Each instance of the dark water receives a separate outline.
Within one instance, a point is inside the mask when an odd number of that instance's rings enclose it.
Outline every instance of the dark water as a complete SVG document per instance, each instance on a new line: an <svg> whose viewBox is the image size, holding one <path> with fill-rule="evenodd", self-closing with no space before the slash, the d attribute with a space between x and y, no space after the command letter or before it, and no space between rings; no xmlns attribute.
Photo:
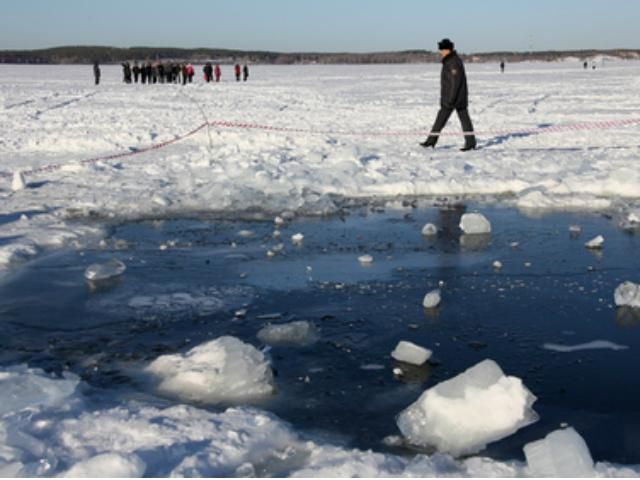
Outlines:
<svg viewBox="0 0 640 480"><path fill-rule="evenodd" d="M309 319L320 331L320 340L308 347L274 347L269 351L276 373L277 395L260 406L291 422L297 429L330 435L357 448L387 449L380 441L387 435L398 435L394 417L428 388L487 358L495 359L507 374L518 376L539 399L533 406L542 419L512 436L489 446L483 454L502 459L522 458L522 444L541 437L566 421L584 436L595 459L640 464L640 383L635 378L640 359L640 319L632 312L617 311L613 305L613 289L624 280L640 281L639 238L604 216L584 214L552 214L532 219L509 209L478 207L492 222L491 238L461 238L457 225L461 214L476 207L425 207L353 209L340 218L295 220L281 229L282 240L273 240L274 222L189 219L137 223L114 227L106 246L92 250L56 252L31 263L0 285L0 362L4 365L23 362L49 370L72 369L107 397L140 388L127 374L127 369L163 354L186 350L203 341L231 334L262 348L255 334L265 324ZM405 379L394 378L390 353L399 340L408 340L435 351L428 366L407 371ZM127 265L126 275L109 287L93 292L82 277L88 264L117 257ZM629 347L626 351L596 350L559 353L540 348L546 342L574 345L602 338ZM442 306L434 313L425 312L421 305L424 294L437 286L444 281ZM606 239L600 255L586 250L583 243L599 233ZM423 239L419 231L428 220L442 229L436 239ZM132 297L156 298L156 306L133 309L128 305ZM366 252L375 258L370 268L360 265L356 258ZM290 236L299 231L305 235L303 246L292 246ZM284 251L269 259L266 250L283 241ZM569 224L580 224L583 233L576 238L568 232ZM193 302L176 301L175 293L191 295ZM209 296L220 300L210 306L197 302ZM496 258L505 265L499 272L491 267ZM382 365L382 370L363 370L369 364ZM237 235L240 230L252 230L250 238ZM238 309L247 309L244 318L233 315Z"/></svg>

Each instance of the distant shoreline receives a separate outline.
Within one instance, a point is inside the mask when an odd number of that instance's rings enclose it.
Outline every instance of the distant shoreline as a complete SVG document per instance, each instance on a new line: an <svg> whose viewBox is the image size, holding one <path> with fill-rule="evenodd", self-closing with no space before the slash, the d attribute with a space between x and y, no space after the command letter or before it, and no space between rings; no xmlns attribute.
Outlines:
<svg viewBox="0 0 640 480"><path fill-rule="evenodd" d="M309 52L291 53L263 51L196 48L192 49L163 47L143 47L121 48L98 46L67 46L53 48L30 50L0 50L0 64L89 64L97 61L103 64L118 64L125 61L175 61L197 63L214 62L223 64L240 63L282 65L305 64L393 64L434 63L438 61L437 52L425 50L412 50L389 52L351 53L345 52L327 53ZM544 61L551 62L574 58L581 61L591 61L596 58L607 57L623 60L640 60L640 49L617 49L597 50L580 50L520 52L511 51L478 53L460 53L465 61L471 63L492 63L504 61L511 63L530 61Z"/></svg>

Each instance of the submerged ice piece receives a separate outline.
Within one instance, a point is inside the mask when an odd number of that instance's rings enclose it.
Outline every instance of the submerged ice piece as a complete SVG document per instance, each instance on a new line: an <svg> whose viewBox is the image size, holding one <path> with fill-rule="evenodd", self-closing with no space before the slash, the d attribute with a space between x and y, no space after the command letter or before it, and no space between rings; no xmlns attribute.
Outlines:
<svg viewBox="0 0 640 480"><path fill-rule="evenodd" d="M625 281L616 288L614 292L614 300L617 307L621 307L626 306L636 308L640 308L640 285L634 283L629 281Z"/></svg>
<svg viewBox="0 0 640 480"><path fill-rule="evenodd" d="M423 228L421 232L422 236L426 236L428 237L437 235L438 230L436 226L435 225L431 223L426 223Z"/></svg>
<svg viewBox="0 0 640 480"><path fill-rule="evenodd" d="M480 213L467 213L462 215L459 226L462 231L466 234L470 235L475 234L487 234L491 233L491 225L487 218Z"/></svg>
<svg viewBox="0 0 640 480"><path fill-rule="evenodd" d="M263 342L270 345L286 345L303 346L308 345L316 341L318 337L318 333L313 323L306 321L297 321L289 323L274 325L268 325L263 328L257 333L257 337Z"/></svg>
<svg viewBox="0 0 640 480"><path fill-rule="evenodd" d="M527 461L527 465L531 475L537 477L575 478L595 476L593 460L585 441L572 427L551 432L543 439L529 443L524 446L524 453Z"/></svg>
<svg viewBox="0 0 640 480"><path fill-rule="evenodd" d="M539 417L531 407L537 398L523 385L521 379L511 376L505 376L498 364L492 360L484 360L455 377L427 390L411 405L399 414L397 421L398 428L410 444L425 447L434 447L439 451L457 456L479 452L489 443L511 435L519 429L536 421Z"/></svg>
<svg viewBox="0 0 640 480"><path fill-rule="evenodd" d="M96 263L89 266L85 271L84 275L87 280L94 282L106 280L122 275L125 272L126 268L125 264L117 259L113 258L105 263Z"/></svg>

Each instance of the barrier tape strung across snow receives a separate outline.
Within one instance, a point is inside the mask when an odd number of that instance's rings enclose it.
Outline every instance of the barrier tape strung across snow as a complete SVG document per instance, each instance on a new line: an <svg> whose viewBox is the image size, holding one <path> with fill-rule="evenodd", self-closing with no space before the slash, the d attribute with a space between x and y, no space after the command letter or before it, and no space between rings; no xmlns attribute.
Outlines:
<svg viewBox="0 0 640 480"><path fill-rule="evenodd" d="M531 128L506 130L491 130L468 132L442 132L436 133L425 130L389 131L382 131L378 132L370 131L354 132L330 130L322 130L275 126L241 122L217 120L203 123L185 134L176 136L172 139L162 142L130 151L91 158L83 160L77 163L83 165L129 157L162 148L185 139L210 126L222 128L250 130L258 130L270 132L320 135L351 136L425 136L429 135L440 136L454 136L469 135L486 136L490 135L499 136L531 135L535 134L595 130L603 130L640 124L640 118L634 119L588 122L564 125L548 126L540 126ZM44 172L59 170L67 164L51 164L27 170L20 171L24 175L29 176ZM13 173L0 171L0 177L12 177Z"/></svg>

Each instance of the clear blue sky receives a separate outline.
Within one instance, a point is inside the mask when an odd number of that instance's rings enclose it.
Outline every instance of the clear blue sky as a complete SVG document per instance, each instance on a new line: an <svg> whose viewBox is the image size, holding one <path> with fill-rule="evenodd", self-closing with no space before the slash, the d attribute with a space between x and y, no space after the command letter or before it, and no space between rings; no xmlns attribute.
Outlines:
<svg viewBox="0 0 640 480"><path fill-rule="evenodd" d="M446 36L455 41L457 49L466 53L505 50L640 48L640 1L634 0L367 0L0 0L0 49L28 49L67 45L152 46L201 47L285 51L357 52L414 49L436 50L436 41Z"/></svg>

